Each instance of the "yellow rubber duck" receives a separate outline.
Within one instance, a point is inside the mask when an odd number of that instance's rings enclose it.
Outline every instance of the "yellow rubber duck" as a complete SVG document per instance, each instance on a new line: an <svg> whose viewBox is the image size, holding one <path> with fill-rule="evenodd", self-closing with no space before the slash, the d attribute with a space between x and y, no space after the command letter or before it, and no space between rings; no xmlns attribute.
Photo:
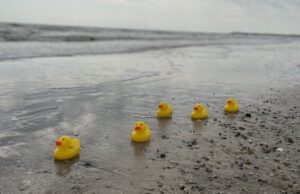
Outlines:
<svg viewBox="0 0 300 194"><path fill-rule="evenodd" d="M79 139L75 138L72 138L68 136L61 136L56 142L57 147L55 150L53 155L55 159L60 160L67 160L73 158L79 154L80 150L80 143Z"/></svg>
<svg viewBox="0 0 300 194"><path fill-rule="evenodd" d="M194 110L191 115L191 118L194 119L204 119L208 117L208 109L203 106L202 104L198 103L197 102L194 106Z"/></svg>
<svg viewBox="0 0 300 194"><path fill-rule="evenodd" d="M239 108L239 104L238 103L235 99L231 98L228 98L226 103L224 107L224 109L226 112L230 112L233 113L238 112Z"/></svg>
<svg viewBox="0 0 300 194"><path fill-rule="evenodd" d="M172 116L173 110L172 106L170 105L166 102L162 101L162 103L161 101L158 107L159 109L157 111L157 117L162 118L167 118Z"/></svg>
<svg viewBox="0 0 300 194"><path fill-rule="evenodd" d="M151 136L151 131L148 125L145 123L141 121L139 121L135 123L134 131L132 131L131 136L132 140L135 142L140 142L138 143L149 141Z"/></svg>

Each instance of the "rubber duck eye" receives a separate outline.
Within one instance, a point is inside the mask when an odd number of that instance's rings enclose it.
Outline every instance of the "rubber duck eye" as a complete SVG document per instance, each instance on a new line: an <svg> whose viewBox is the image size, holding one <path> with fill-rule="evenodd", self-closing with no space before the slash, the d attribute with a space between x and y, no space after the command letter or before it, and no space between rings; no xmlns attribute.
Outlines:
<svg viewBox="0 0 300 194"><path fill-rule="evenodd" d="M61 140L64 141L64 138Z"/></svg>
<svg viewBox="0 0 300 194"><path fill-rule="evenodd" d="M142 122L141 125L142 126L143 126Z"/></svg>

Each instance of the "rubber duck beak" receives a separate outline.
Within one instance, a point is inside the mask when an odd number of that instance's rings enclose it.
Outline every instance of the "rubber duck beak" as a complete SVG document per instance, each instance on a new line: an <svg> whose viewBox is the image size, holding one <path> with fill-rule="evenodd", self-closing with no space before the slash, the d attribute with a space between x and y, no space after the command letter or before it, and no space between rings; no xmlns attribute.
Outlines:
<svg viewBox="0 0 300 194"><path fill-rule="evenodd" d="M198 109L198 107L194 107L194 110L197 111Z"/></svg>
<svg viewBox="0 0 300 194"><path fill-rule="evenodd" d="M142 128L140 126L136 126L135 129L137 131L141 130Z"/></svg>
<svg viewBox="0 0 300 194"><path fill-rule="evenodd" d="M54 143L58 146L62 144L62 142L58 140Z"/></svg>

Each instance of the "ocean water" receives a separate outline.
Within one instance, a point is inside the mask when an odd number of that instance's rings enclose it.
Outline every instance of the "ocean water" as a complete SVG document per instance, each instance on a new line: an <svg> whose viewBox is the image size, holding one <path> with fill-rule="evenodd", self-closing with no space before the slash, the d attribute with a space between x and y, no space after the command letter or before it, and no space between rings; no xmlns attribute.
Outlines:
<svg viewBox="0 0 300 194"><path fill-rule="evenodd" d="M46 25L30 25L12 24L0 23L0 60L9 59L57 56L88 55L139 52L149 50L174 48L196 46L205 46L214 45L218 46L227 45L258 45L278 43L291 42L300 38L300 36L292 35L291 36L285 35L254 34L240 33L219 34L215 33L193 33L179 32L157 31L130 30L122 29L91 28L83 27L48 26Z"/></svg>

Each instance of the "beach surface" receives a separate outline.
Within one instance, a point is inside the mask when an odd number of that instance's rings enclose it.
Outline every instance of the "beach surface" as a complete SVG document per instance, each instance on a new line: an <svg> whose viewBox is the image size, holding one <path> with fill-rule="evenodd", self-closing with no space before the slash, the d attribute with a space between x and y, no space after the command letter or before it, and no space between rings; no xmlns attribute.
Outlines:
<svg viewBox="0 0 300 194"><path fill-rule="evenodd" d="M233 33L229 34L191 33L150 31L33 25L8 24L2 23L0 29L0 193L300 193L300 36ZM55 140L62 135L77 136L81 141L82 147L80 156L72 160L63 162L54 160L52 154L55 148ZM141 144L131 143L130 134L136 121L145 121L152 130L151 142ZM155 115L158 104L163 100L168 102L175 108L172 119L157 119ZM203 103L209 110L209 119L193 121L190 117L193 105L198 102ZM223 107L228 97L234 97L240 104L240 111L235 114L224 114Z"/></svg>

